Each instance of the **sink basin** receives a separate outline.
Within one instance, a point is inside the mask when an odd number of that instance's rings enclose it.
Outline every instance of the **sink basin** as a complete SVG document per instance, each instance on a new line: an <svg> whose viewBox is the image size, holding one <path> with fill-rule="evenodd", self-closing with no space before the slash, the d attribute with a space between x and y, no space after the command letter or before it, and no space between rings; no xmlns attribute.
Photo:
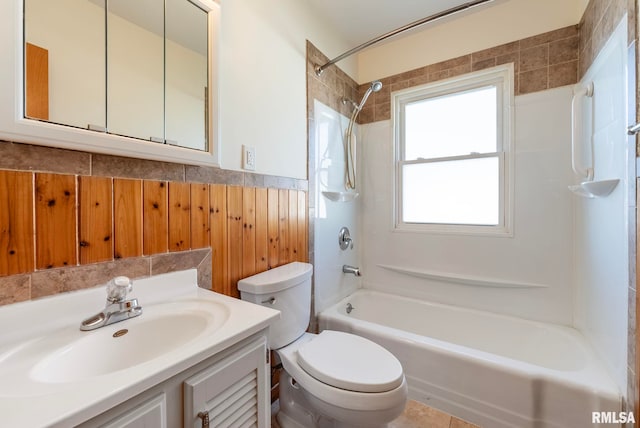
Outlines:
<svg viewBox="0 0 640 428"><path fill-rule="evenodd" d="M174 381L194 367L205 367L223 357L229 348L265 335L268 327L280 314L275 310L223 295L198 287L198 273L196 268L134 279L132 298L137 298L143 308L142 315L90 331L80 331L81 322L101 310L105 303L106 287L101 286L68 292L0 307L0 426L19 427L27 425L34 428L78 426L115 406L129 401L143 392ZM167 396L167 400L181 400L179 382L169 388L179 396Z"/></svg>
<svg viewBox="0 0 640 428"><path fill-rule="evenodd" d="M109 374L147 362L171 352L206 334L211 334L221 327L229 316L229 311L223 304L213 302L184 301L153 305L144 308L141 316L91 331L78 333L78 338L53 350L37 362L30 371L29 376L33 381L48 383L67 383Z"/></svg>

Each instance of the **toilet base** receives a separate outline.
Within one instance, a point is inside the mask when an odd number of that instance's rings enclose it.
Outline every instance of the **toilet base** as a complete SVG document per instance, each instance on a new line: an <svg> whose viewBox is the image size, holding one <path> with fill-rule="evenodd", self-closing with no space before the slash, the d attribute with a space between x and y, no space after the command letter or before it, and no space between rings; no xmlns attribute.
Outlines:
<svg viewBox="0 0 640 428"><path fill-rule="evenodd" d="M309 397L309 395L284 369L280 376L280 390L279 394L280 410L276 416L281 428L388 428L388 423L381 424L378 422L390 413L383 415L378 412L357 411L346 409L338 409L314 397ZM334 419L329 416L329 412L339 412L344 417L343 421ZM401 413L403 409L390 409L394 417ZM352 422L348 424L345 420Z"/></svg>
<svg viewBox="0 0 640 428"><path fill-rule="evenodd" d="M279 384L279 410L276 416L277 421L281 428L298 428L317 427L316 417L309 409L309 405L301 392L299 387L287 372L283 370L280 375Z"/></svg>

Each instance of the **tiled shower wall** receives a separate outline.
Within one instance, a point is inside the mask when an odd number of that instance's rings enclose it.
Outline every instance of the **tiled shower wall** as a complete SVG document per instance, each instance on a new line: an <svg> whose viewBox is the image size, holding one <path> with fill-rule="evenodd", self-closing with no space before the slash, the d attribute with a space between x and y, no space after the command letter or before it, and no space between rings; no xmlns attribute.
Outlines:
<svg viewBox="0 0 640 428"><path fill-rule="evenodd" d="M637 0L591 0L587 6L580 23L579 77L583 76L594 60L625 14L627 13L629 65L633 66L634 58L637 58L637 31L638 15ZM637 310L636 275L636 243L635 230L630 230L629 243L629 263L630 269L628 295L628 327L627 380L626 402L623 410L628 411L634 410L636 417L640 413L637 375L637 344L638 338L636 334ZM636 107L636 118L640 119L638 115L638 97L635 88L637 88L637 77L632 74L628 77L629 96L630 100L636 100L628 104L630 108ZM631 194L629 198L629 219L636 219L635 177L629 177L628 186ZM633 149L629 154L630 161L634 163ZM631 71L638 67L631 67Z"/></svg>
<svg viewBox="0 0 640 428"><path fill-rule="evenodd" d="M314 69L315 64L324 64L330 59L323 54L311 43L307 40L307 104L308 132L308 152L309 156L308 163L309 191L309 237L310 241L309 246L310 251L309 256L310 262L316 266L315 259L317 255L313 251L315 239L314 235L316 208L314 195L317 188L315 167L316 161L315 120L314 99L319 101L345 116L349 117L352 111L352 104L343 102L344 98L356 101L358 84L339 68L334 66L326 69L321 76L317 76ZM317 318L311 317L309 331L317 331ZM315 275L312 284L313 289L312 298L312 313L315 313Z"/></svg>
<svg viewBox="0 0 640 428"><path fill-rule="evenodd" d="M94 154L0 141L0 256L0 305L102 284L115 275L126 275L134 278L197 267L199 286L237 297L236 280L294 260L306 261L308 252L307 213L307 181L209 168Z"/></svg>
<svg viewBox="0 0 640 428"><path fill-rule="evenodd" d="M315 64L323 64L330 60L316 48L311 42L307 41L307 107L308 129L308 151L309 157L308 162L309 194L313 195L316 188L314 166L316 149L315 144L314 99L349 118L354 108L351 103L343 103L344 98L358 102L358 84L338 67L334 66L327 68L320 76L316 75L314 68ZM310 219L313 218L314 198L309 197ZM310 249L314 247L311 243Z"/></svg>
<svg viewBox="0 0 640 428"><path fill-rule="evenodd" d="M579 65L579 76L582 77L615 29L618 24L625 13L628 13L628 40L630 45L636 38L635 15L635 0L591 0L587 6L579 25L580 30Z"/></svg>
<svg viewBox="0 0 640 428"><path fill-rule="evenodd" d="M432 82L507 63L514 63L514 82L516 95L531 93L575 83L578 79L578 67L579 27L575 25L476 52L380 79L383 84L382 90L372 95L360 114L358 123L367 123L390 119L390 94L395 91ZM359 86L359 98L369 86L369 82Z"/></svg>

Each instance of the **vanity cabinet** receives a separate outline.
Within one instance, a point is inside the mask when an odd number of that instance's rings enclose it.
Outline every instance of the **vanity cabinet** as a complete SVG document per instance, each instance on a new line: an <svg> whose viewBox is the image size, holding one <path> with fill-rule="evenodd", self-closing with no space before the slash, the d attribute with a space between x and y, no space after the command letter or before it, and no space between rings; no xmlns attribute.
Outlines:
<svg viewBox="0 0 640 428"><path fill-rule="evenodd" d="M269 411L265 407L269 401L269 387L267 374L268 352L265 344L258 341L248 346L219 362L207 368L184 382L184 427L208 427L233 427L267 426L264 417Z"/></svg>
<svg viewBox="0 0 640 428"><path fill-rule="evenodd" d="M166 395L163 393L138 406L131 409L102 426L104 428L131 428L146 427L167 428L166 411Z"/></svg>
<svg viewBox="0 0 640 428"><path fill-rule="evenodd" d="M147 428L204 427L205 413L208 417L210 427L246 426L251 427L268 427L270 423L269 368L266 331L262 331L195 365L78 426L84 428Z"/></svg>

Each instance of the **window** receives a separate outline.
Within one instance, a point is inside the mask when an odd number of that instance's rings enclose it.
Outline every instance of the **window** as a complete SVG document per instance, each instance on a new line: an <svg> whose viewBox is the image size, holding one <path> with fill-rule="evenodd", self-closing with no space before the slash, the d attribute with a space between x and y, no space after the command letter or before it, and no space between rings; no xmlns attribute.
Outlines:
<svg viewBox="0 0 640 428"><path fill-rule="evenodd" d="M403 230L489 234L510 234L512 191L511 156L512 65L494 68L398 92L393 95L395 128L396 194L396 229Z"/></svg>

